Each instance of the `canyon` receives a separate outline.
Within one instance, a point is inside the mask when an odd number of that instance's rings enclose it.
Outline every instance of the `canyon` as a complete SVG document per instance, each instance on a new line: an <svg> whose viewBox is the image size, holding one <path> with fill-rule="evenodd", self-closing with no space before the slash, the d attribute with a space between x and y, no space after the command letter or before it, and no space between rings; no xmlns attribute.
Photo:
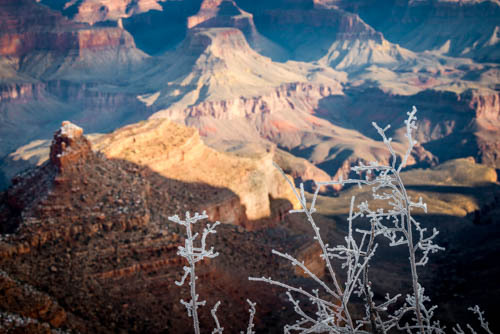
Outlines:
<svg viewBox="0 0 500 334"><path fill-rule="evenodd" d="M148 303L160 303L164 312L178 312L176 298L183 291L169 286L178 275L183 263L176 254L177 247L184 241L183 232L166 218L173 212L206 210L210 220L220 220L224 225L217 243L219 250L227 255L225 259L201 266L200 273L228 293L227 304L245 313L244 305L237 301L249 291L244 278L240 276L241 292L234 286L234 263L241 261L249 264L243 253L255 251L251 240L273 240L263 229L279 228L286 211L298 206L287 183L276 170L265 165L271 157L245 158L217 152L205 146L194 129L180 126L165 120L153 121L140 125L128 126L100 139L96 145L100 151L95 151L81 128L65 121L52 140L49 160L36 169L16 177L2 204L2 233L0 244L2 265L10 274L2 272L2 293L19 302L15 304L2 299L2 312L7 308L12 317L19 317L17 327L36 333L48 328L66 328L86 332L92 331L105 332L128 328L129 321L137 331L159 332L167 328L180 328L183 319L174 320L161 314L148 316ZM224 170L224 177L197 168L178 179L169 171L205 163L212 166L220 164L218 170ZM109 326L109 312L93 308L98 304L105 308L119 302L127 311L118 310L111 315L116 325ZM23 269L16 265L20 256L31 264ZM239 325L241 318L228 319L228 328ZM25 307L23 300L36 297L31 308ZM58 279L73 281L74 290L67 290L66 284ZM14 270L24 283L12 278L10 269ZM147 297L152 288L162 293ZM37 289L48 287L50 291L41 294ZM256 257L254 263L257 268L263 268ZM240 177L240 184L227 183ZM146 282L142 276L146 271L150 277ZM143 300L144 304L136 305L135 298ZM145 283L150 286L142 290L137 288ZM49 285L40 288L40 279ZM106 285L116 291L108 294ZM253 183L250 192L245 182ZM284 241L269 241L275 245ZM28 273L33 269L37 270L35 275ZM24 274L34 279L28 282ZM130 298L128 302L123 299L124 294ZM94 268L95 261L99 257L98 266ZM310 252L306 246L301 252ZM297 242L295 247L304 246Z"/></svg>
<svg viewBox="0 0 500 334"><path fill-rule="evenodd" d="M241 330L248 313L246 299L250 295L258 301L257 329L263 332L281 332L284 319L292 315L281 290L247 282L248 275L270 275L308 287L313 285L301 272L271 257L271 248L293 253L321 276L325 272L306 222L287 211L301 206L286 179L273 164L279 165L294 186L303 181L307 197L316 187L316 182L353 176L351 167L360 163L390 163L391 157L372 122L388 129L398 160L406 151L405 113L417 106L417 142L403 175L412 196L422 195L429 205L428 225L438 224L447 250L436 262L443 268L422 276L442 308L446 324L468 316L456 308L468 299L482 304L491 316L495 306L470 287L477 279L484 286L500 273L487 262L498 255L498 171L500 167L500 5L499 1L389 0L273 0L262 2L250 0L0 0L0 271L0 324L0 328L31 333L54 333L59 330L86 333L149 332L192 332L184 325L190 321L178 301L188 293L173 282L181 277L184 261L175 254L185 240L184 231L167 219L170 215L206 211L210 222L221 221L217 234L210 238L220 256L200 264L200 292L211 306L220 298L227 314L220 316L228 333ZM329 243L342 243L349 197L367 198L367 193L350 188L325 187L318 198L318 222ZM380 258L383 267L373 284L391 290L405 271L398 266L406 256L398 253L392 262ZM475 277L463 264L471 257L478 263ZM213 328L208 311L200 318L204 327ZM498 296L498 287L491 287L491 296Z"/></svg>

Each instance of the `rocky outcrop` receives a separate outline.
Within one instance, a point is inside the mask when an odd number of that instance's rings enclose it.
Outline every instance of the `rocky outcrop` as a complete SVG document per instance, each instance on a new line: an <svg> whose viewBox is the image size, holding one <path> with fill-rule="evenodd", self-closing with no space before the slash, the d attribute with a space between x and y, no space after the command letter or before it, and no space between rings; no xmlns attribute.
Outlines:
<svg viewBox="0 0 500 334"><path fill-rule="evenodd" d="M86 24L73 22L51 9L34 1L25 1L13 2L7 1L0 4L0 54L2 58L0 73L0 112L5 118L0 131L4 137L0 149L0 155L4 156L30 139L50 137L54 127L64 119L70 118L83 125L91 131L108 131L117 126L117 122L127 122L127 114L134 119L128 121L135 121L146 117L143 106L136 98L136 94L114 90L112 86L127 77L141 65L146 55L135 48L135 43L130 34L121 28L111 26L91 27ZM27 126L32 128L24 138L15 134ZM106 88L96 88L101 82L111 82ZM132 115L131 109L140 113ZM109 129L98 129L104 125Z"/></svg>
<svg viewBox="0 0 500 334"><path fill-rule="evenodd" d="M469 108L475 111L478 120L487 120L493 122L500 122L500 94L498 91L484 90L477 90L471 89L466 91L460 95L460 99L464 100L468 105Z"/></svg>
<svg viewBox="0 0 500 334"><path fill-rule="evenodd" d="M231 100L211 101L202 102L186 109L182 110L182 114L192 117L198 118L208 116L218 119L235 119L245 117L249 117L286 110L308 107L314 111L315 105L321 98L335 94L341 94L342 90L340 84L334 82L330 85L297 82L299 83L284 84L265 95L254 97L239 97ZM178 118L175 107L164 112L158 113L156 117L168 116L174 118Z"/></svg>
<svg viewBox="0 0 500 334"><path fill-rule="evenodd" d="M77 11L75 18L77 21L86 22L92 25L97 22L114 20L113 21L121 20L120 19L147 12L151 10L162 10L161 2L166 0L142 0L136 1L116 0L112 1L106 0L101 1L82 1L66 8L66 10L73 10Z"/></svg>
<svg viewBox="0 0 500 334"><path fill-rule="evenodd" d="M41 6L32 1L26 0L20 1L4 1L0 7L0 55L5 56L20 56L36 49L52 48L62 51L70 45L70 40L67 28L71 29L72 24L66 20L59 14L50 10L44 6ZM49 32L58 26L62 27L59 33ZM55 43L58 39L59 43Z"/></svg>
<svg viewBox="0 0 500 334"><path fill-rule="evenodd" d="M58 12L33 1L24 0L19 2L3 4L0 8L1 31L0 36L0 55L5 56L23 58L21 70L37 77L53 75L45 71L54 71L51 63L40 64L40 54L51 58L51 62L70 62L74 64L90 61L91 52L101 54L96 65L111 57L116 53L122 56L117 65L129 62L129 65L138 65L146 56L135 48L135 43L131 35L121 27L115 26L92 27L88 25L68 20ZM61 69L55 70L63 71L65 66L60 64ZM111 61L117 62L117 58Z"/></svg>
<svg viewBox="0 0 500 334"><path fill-rule="evenodd" d="M166 120L154 120L123 128L106 137L95 145L109 156L93 152L81 128L67 122L55 133L51 148L51 157L44 165L18 176L0 204L0 226L16 223L13 233L0 235L0 264L8 276L47 292L39 304L35 298L26 301L22 289L9 289L8 296L0 302L0 321L5 317L37 321L46 329L58 328L85 333L107 333L124 329L155 333L169 328L183 334L185 310L177 302L187 292L173 284L180 278L184 261L176 255L177 247L183 243L185 231L168 220L168 216L188 210L192 212L206 209L211 218L240 225L224 224L217 229L221 236L214 241L217 251L225 254L222 261L198 264L197 274L214 289L200 287L200 293L213 304L215 298L245 317L244 295L262 295L262 312L272 309L265 305L276 305L272 294L247 282L247 275L238 270L249 263L244 254L253 254L254 268L262 268L261 255L270 254L270 248L279 243L281 249L287 238L277 238L262 228L271 226L280 231L285 230L276 223L283 221L285 212L293 206L288 199L290 187L271 165L272 158L268 155L256 158L243 158L216 152L203 145L195 130L174 124ZM227 328L238 328L244 319L233 315L224 321ZM220 185L234 182L234 190L214 186L201 181ZM166 176L171 174L183 176L184 182ZM262 215L267 212L270 216L267 220L249 215ZM210 324L211 318L202 316L201 323ZM166 310L171 316L166 317L158 310ZM256 240L265 244L256 248L254 244ZM195 231L204 226L201 222L195 226ZM262 272L275 268L271 263ZM280 276L290 275L282 270ZM260 229L253 232L244 229Z"/></svg>
<svg viewBox="0 0 500 334"><path fill-rule="evenodd" d="M256 29L254 24L252 15L240 9L233 0L206 0L201 3L200 11L195 15L188 18L187 25L188 29L195 27L236 27L246 34L251 33L256 33Z"/></svg>
<svg viewBox="0 0 500 334"><path fill-rule="evenodd" d="M89 142L83 135L83 129L73 124L68 121L64 121L60 129L55 134L51 145L50 158L50 162L61 171L69 166L74 164L87 158L91 151L91 147Z"/></svg>
<svg viewBox="0 0 500 334"><path fill-rule="evenodd" d="M24 0L10 4L3 4L0 8L0 16L2 20L0 39L0 55L20 57L34 51L44 50L59 53L66 53L70 50L96 49L113 48L118 46L135 47L134 41L128 33L118 27L111 27L91 28L84 24L80 24L70 21L57 12L31 1Z"/></svg>
<svg viewBox="0 0 500 334"><path fill-rule="evenodd" d="M187 29L219 28L228 27L235 28L241 31L252 48L263 55L282 60L286 58L286 51L263 36L257 31L252 14L244 11L236 4L234 0L204 0L201 5L199 12L195 15L188 18L187 25Z"/></svg>
<svg viewBox="0 0 500 334"><path fill-rule="evenodd" d="M18 83L0 84L0 113L9 120L0 124L0 131L3 135L3 140L0 146L0 155L5 156L31 141L43 138L49 138L53 132L53 128L58 126L62 120L69 119L81 125L90 132L106 132L128 123L135 122L148 117L152 113L146 106L137 99L136 94L115 90L109 86L105 87L97 83L82 83L65 80L54 80L45 82L31 83ZM15 135L27 127L31 128L24 136ZM6 173L11 175L11 170Z"/></svg>
<svg viewBox="0 0 500 334"><path fill-rule="evenodd" d="M215 151L204 145L195 129L183 127L164 119L159 119L128 126L98 140L96 148L103 152L109 159L123 159L141 166L146 166L155 172L165 177L185 182L206 184L213 187L229 189L230 193L226 192L212 197L213 204L209 202L200 203L200 210L205 208L211 219L245 226L252 229L251 223L276 214L272 210L272 206L270 201L280 199L287 201L295 208L298 204L289 186L272 165L272 155L268 154L256 159L238 157ZM282 207L278 216L281 216L288 208ZM193 168L193 166L203 166L203 168Z"/></svg>
<svg viewBox="0 0 500 334"><path fill-rule="evenodd" d="M265 9L253 8L253 12L259 31L273 42L290 51L289 57L295 60L308 61L317 60L324 56L335 41L373 41L376 45L381 44L384 39L382 34L373 29L360 19L358 15L335 8L313 8L312 0L308 6L291 6L287 8ZM314 30L316 33L312 36L305 32Z"/></svg>

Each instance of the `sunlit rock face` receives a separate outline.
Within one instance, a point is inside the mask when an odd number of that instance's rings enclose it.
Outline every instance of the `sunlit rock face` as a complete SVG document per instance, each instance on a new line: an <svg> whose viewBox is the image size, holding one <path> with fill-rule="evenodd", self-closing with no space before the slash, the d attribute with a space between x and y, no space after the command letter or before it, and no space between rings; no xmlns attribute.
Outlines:
<svg viewBox="0 0 500 334"><path fill-rule="evenodd" d="M272 216L270 201L280 199L289 203L290 207L298 208L298 202L286 181L272 165L272 154L266 154L254 159L233 156L225 153L218 152L204 145L195 129L182 127L167 120L152 120L145 123L128 126L98 140L97 146L108 158L123 159L148 168L165 177L185 182L206 184L213 187L230 189L233 194L218 204L207 199L207 213L211 219L254 228L252 222ZM283 213L288 209L284 207L278 210ZM244 211L239 210L240 206L244 207ZM228 207L224 202L231 203Z"/></svg>
<svg viewBox="0 0 500 334"><path fill-rule="evenodd" d="M374 111L361 95L351 94L347 108L355 98L358 109L351 111L363 119L376 119L385 124L384 115L402 114L414 104L432 112L421 116L432 135L421 135L434 155L443 160L466 153L495 166L498 125L496 116L498 69L493 63L479 64L469 59L445 57L454 54L426 46L427 53L406 45L376 24L376 15L366 16L370 2L321 1L269 2L265 4L242 1L165 1L87 1L71 3L31 2L6 3L1 9L7 29L2 33L5 57L1 64L3 78L0 86L1 110L10 121L2 123L1 130L6 133L0 151L4 157L31 141L49 138L53 128L66 118L83 126L90 132L105 132L148 117L165 118L196 127L204 141L217 148L229 147L228 142L272 143L314 163L330 176L345 175L353 163L373 159L386 160L377 144L368 139L376 139L369 123L363 128L342 120L343 107L335 103L348 91L378 88L384 93L372 96L378 106L398 95L398 103L391 104L390 110ZM399 2L391 7L393 12L404 9L411 21L420 22L416 10L428 10L432 17L469 19L490 15L483 9L496 4L412 3ZM468 140L464 145L454 144L453 154L441 154L430 141L462 142L448 137L465 125ZM141 50L143 37L150 36L151 45L164 46L168 52L150 57ZM450 108L467 109L475 112L454 114L448 125L439 110ZM13 135L27 124L33 128L27 139ZM420 153L414 163L437 161L427 153ZM441 92L455 93L456 99L439 98ZM179 20L165 19L176 12ZM22 11L44 15L19 15ZM388 9L382 6L373 12L380 13ZM3 168L13 165L8 157ZM429 99L419 100L427 90ZM475 28L464 25L474 35ZM465 14L466 7L476 14Z"/></svg>
<svg viewBox="0 0 500 334"><path fill-rule="evenodd" d="M2 267L0 274L0 291L8 297L0 302L2 309L25 322L10 323L8 328L33 333L48 328L70 328L84 333L113 331L130 327L130 320L138 331L159 332L170 327L182 333L184 310L176 305L185 291L170 285L182 271L183 263L175 252L184 241L184 231L167 218L185 211L206 211L212 221L217 219L224 223L218 229L222 238L212 239L218 252L227 254L220 261L199 263L197 273L206 283L221 284L224 297L213 295L201 286L199 291L212 303L214 298L223 300L226 305L246 315L246 307L238 302L246 295L262 296L264 303L274 304L272 294L247 283L247 278L242 270L250 263L242 254L251 253L255 255L254 268L263 267L258 259L268 253L274 237L265 231L282 225L286 211L298 207L288 184L272 165L270 155L244 158L217 152L205 146L195 130L164 120L154 120L129 126L102 137L93 146L83 134L83 129L70 122L64 122L54 134L50 149L50 158L42 165L17 176L0 203L0 260ZM244 318L229 316L225 320L228 328L237 328ZM151 305L168 312L174 318L151 315ZM95 315L95 310L103 310L111 305L116 306L103 317ZM17 260L25 257L30 264L20 270ZM210 324L210 318L201 317L202 324ZM255 240L266 243L265 247L255 245ZM37 312L39 307L44 307L46 312ZM299 248L297 238L292 245Z"/></svg>

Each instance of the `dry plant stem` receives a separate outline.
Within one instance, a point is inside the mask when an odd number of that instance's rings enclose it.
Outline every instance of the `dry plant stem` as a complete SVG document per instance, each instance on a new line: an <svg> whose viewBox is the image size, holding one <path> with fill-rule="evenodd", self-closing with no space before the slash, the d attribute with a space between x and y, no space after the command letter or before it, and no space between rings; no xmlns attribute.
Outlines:
<svg viewBox="0 0 500 334"><path fill-rule="evenodd" d="M343 311L347 319L350 328L354 329L353 321L347 306L348 301L338 282L337 278L330 261L327 254L327 250L325 245L320 235L319 230L312 217L311 211L306 209L308 208L304 204L304 212L306 213L309 223L312 225L316 235L316 239L320 245L322 252L324 255L324 259L330 275L334 283L338 295L343 297L341 299Z"/></svg>
<svg viewBox="0 0 500 334"><path fill-rule="evenodd" d="M199 237L198 233L193 234L192 229L192 225L198 222L199 220L208 218L205 212L192 216L187 211L185 220L181 220L177 215L175 216L169 217L169 220L185 227L187 236L185 240L184 246L178 246L178 250L177 254L186 259L190 266L184 266L184 274L179 282L175 281L175 285L182 286L189 275L190 279L190 292L191 300L187 302L181 299L180 301L186 308L189 316L193 318L193 326L195 334L200 334L199 321L197 311L197 307L205 305L206 301L199 301L196 291L196 280L195 263L201 261L206 258L214 258L219 255L214 250L212 246L209 250L206 247L206 239L208 235L216 233L215 228L220 222L217 222L212 225L208 224L204 229L200 239L201 247L195 247L194 244L195 240Z"/></svg>
<svg viewBox="0 0 500 334"><path fill-rule="evenodd" d="M406 190L402 181L400 177L399 172L394 170L393 172L396 177L399 186L404 198L405 207L406 215L408 247L409 250L412 279L412 284L415 300L415 311L417 319L418 324L420 327L420 333L425 334L419 297L418 288L419 290L418 281L418 275L416 266L415 253L416 249L414 246L413 241L412 224L410 208L409 199Z"/></svg>
<svg viewBox="0 0 500 334"><path fill-rule="evenodd" d="M190 284L191 303L192 311L193 325L195 334L200 334L199 321L198 319L197 308L196 281L196 275L192 274L190 276L190 281L189 286ZM189 252L188 258L189 260L191 273L195 273L195 262L192 253L192 243L188 243L188 254ZM189 223L187 230L187 235L190 241L192 239L192 233L191 226Z"/></svg>
<svg viewBox="0 0 500 334"><path fill-rule="evenodd" d="M369 290L368 283L369 285L368 272L368 265L364 269L363 274L364 288L364 292L369 309L370 322L372 330L374 334L380 334L382 333L379 329L376 322L379 317L377 310L375 308L375 304L373 301L372 296ZM371 230L369 243L367 249L367 253L371 253L372 251L375 237L374 230L373 221Z"/></svg>
<svg viewBox="0 0 500 334"><path fill-rule="evenodd" d="M306 214L308 221L313 228L315 235L315 239L320 245L325 263L335 286L336 291L337 291L336 295L341 299L342 307L344 313L347 321L351 329L355 328L349 311L347 306L348 302L348 297L341 288L328 256L327 248L324 243L321 237L319 228L316 224L312 216L312 214L315 210L313 206L308 210L306 203L302 199L306 198L303 196L304 191L303 185L301 185L301 196L296 192L295 187L292 181L288 178L277 164L273 163L276 168L284 175L287 181L293 190L296 196L300 201L302 207L302 211Z"/></svg>

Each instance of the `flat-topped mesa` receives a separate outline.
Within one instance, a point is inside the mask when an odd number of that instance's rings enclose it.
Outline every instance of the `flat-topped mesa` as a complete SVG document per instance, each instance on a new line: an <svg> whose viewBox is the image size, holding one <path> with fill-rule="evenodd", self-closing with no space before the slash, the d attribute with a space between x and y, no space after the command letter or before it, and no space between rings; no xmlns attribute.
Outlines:
<svg viewBox="0 0 500 334"><path fill-rule="evenodd" d="M58 167L59 171L61 171L76 162L86 158L91 151L91 144L83 135L83 129L68 121L63 121L60 129L55 132L50 151L50 160L52 164Z"/></svg>

